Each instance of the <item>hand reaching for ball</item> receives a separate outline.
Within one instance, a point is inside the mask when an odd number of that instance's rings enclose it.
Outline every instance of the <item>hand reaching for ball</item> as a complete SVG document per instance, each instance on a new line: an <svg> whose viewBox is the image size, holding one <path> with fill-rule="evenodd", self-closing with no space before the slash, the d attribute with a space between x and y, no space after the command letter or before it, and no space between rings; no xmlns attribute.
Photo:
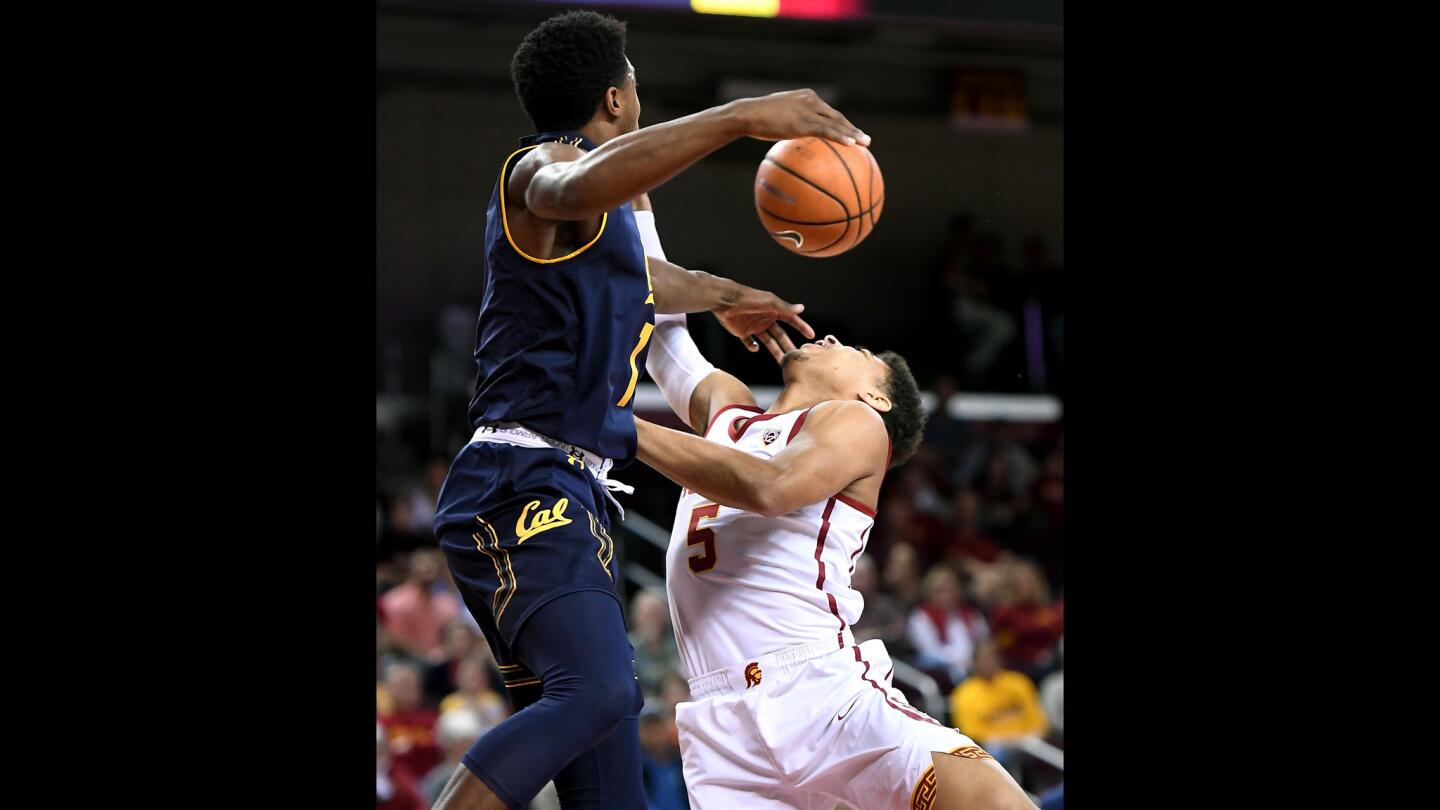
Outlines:
<svg viewBox="0 0 1440 810"><path fill-rule="evenodd" d="M824 102L811 88L773 93L764 97L741 99L733 103L748 136L761 140L773 141L814 136L849 145L860 144L868 147L872 139L852 124L846 117Z"/></svg>

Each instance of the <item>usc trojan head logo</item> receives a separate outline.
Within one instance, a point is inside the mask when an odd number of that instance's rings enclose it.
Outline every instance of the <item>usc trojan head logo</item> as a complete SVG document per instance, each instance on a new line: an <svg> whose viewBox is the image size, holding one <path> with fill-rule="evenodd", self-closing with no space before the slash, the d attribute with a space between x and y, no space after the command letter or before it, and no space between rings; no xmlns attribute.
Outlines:
<svg viewBox="0 0 1440 810"><path fill-rule="evenodd" d="M763 673L757 662L753 662L746 665L744 672L746 680L746 687L747 689L760 684L763 676Z"/></svg>

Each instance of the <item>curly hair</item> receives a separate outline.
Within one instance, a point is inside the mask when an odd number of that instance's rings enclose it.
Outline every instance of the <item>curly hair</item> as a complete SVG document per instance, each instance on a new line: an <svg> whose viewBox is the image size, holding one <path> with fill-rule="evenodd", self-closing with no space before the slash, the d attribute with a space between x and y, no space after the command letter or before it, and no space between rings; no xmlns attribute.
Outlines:
<svg viewBox="0 0 1440 810"><path fill-rule="evenodd" d="M589 11L573 11L549 18L527 34L511 58L511 75L520 103L533 122L537 132L579 129L589 122L610 87L621 85L627 75L626 24L612 17Z"/></svg>
<svg viewBox="0 0 1440 810"><path fill-rule="evenodd" d="M891 469L907 461L914 454L920 443L927 418L922 402L918 385L907 363L902 357L891 350L875 355L890 367L884 393L891 400L892 408L881 415L892 445Z"/></svg>

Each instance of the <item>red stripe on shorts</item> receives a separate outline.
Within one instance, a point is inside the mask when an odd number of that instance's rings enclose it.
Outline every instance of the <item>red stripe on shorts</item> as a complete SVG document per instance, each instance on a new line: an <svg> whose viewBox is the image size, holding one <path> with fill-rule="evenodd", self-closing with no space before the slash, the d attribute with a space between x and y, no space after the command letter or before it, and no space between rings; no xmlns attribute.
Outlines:
<svg viewBox="0 0 1440 810"><path fill-rule="evenodd" d="M899 705L891 698L886 690L867 676L871 665L869 661L864 661L859 646L854 646L855 661L865 664L865 669L861 676L863 680L879 691L884 695L886 704L914 720L930 723L939 726L940 724L931 717L913 712Z"/></svg>

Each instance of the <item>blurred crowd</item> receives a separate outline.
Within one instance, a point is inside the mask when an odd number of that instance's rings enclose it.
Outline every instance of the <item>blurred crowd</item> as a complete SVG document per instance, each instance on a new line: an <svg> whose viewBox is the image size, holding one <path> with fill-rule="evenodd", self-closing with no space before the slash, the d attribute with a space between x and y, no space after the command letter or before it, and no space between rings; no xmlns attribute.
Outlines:
<svg viewBox="0 0 1440 810"><path fill-rule="evenodd" d="M964 422L941 411L932 414L922 448L912 460L889 474L881 496L876 527L856 565L853 585L865 598L864 614L853 629L857 640L881 638L894 657L933 681L945 699L937 717L981 743L1036 796L1057 791L1061 773L1021 751L1024 739L1039 739L1063 748L1063 571L1060 565L1064 523L1064 439L1059 424ZM435 458L415 481L377 500L377 807L429 808L469 746L510 712L502 680L484 639L459 599L429 527L447 463ZM626 595L637 676L647 697L641 717L644 781L652 810L687 809L674 716L675 705L690 698L680 667L664 593L639 588ZM895 684L921 706L921 685L897 671ZM933 388L941 398L953 392L955 380L942 377ZM535 800L534 809L558 807L551 790Z"/></svg>
<svg viewBox="0 0 1440 810"><path fill-rule="evenodd" d="M1010 247L998 231L977 226L973 213L959 212L952 217L927 300L931 308L929 321L943 339L931 343L960 350L932 364L929 357L908 357L912 365L921 365L951 372L970 390L1009 391L1017 390L1063 392L1064 285L1062 265L1053 259L1047 241L1035 233L1020 242L1017 261L1012 261ZM909 352L924 356L926 349L920 345Z"/></svg>

